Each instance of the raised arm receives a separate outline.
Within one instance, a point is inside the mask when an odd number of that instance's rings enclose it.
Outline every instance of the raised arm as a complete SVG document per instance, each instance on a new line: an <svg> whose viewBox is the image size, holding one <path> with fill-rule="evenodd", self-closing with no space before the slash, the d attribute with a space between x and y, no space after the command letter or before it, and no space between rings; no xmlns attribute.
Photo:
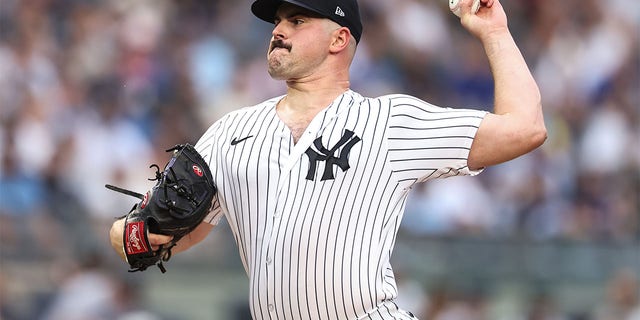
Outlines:
<svg viewBox="0 0 640 320"><path fill-rule="evenodd" d="M461 23L467 30L481 41L489 61L495 84L495 101L493 113L488 114L482 122L472 146L468 160L468 167L475 169L497 164L513 159L529 152L542 145L546 138L546 129L544 123L539 89L527 65L508 28L506 15L499 0L481 0L481 8L475 15L470 13L472 0L462 0L463 4Z"/></svg>

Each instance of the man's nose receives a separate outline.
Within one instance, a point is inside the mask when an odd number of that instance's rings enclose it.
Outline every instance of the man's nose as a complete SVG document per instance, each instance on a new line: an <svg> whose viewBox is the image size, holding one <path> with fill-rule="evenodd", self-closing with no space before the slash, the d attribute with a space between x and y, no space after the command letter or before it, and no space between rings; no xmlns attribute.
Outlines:
<svg viewBox="0 0 640 320"><path fill-rule="evenodd" d="M285 31L282 23L276 23L272 32L272 35L274 39L284 39L285 37Z"/></svg>

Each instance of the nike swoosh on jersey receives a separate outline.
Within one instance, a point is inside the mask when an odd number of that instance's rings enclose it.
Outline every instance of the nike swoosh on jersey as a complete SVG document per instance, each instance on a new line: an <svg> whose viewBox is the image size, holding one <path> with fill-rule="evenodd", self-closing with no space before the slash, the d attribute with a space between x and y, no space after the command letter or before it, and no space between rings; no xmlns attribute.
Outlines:
<svg viewBox="0 0 640 320"><path fill-rule="evenodd" d="M248 139L254 137L252 136L253 135L249 136L238 139L234 137L231 142L231 145L234 146Z"/></svg>

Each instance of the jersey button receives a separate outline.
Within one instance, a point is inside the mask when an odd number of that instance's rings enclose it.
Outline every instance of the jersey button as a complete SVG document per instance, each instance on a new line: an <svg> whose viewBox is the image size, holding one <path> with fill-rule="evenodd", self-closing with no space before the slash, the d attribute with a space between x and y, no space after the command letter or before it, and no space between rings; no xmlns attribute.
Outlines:
<svg viewBox="0 0 640 320"><path fill-rule="evenodd" d="M272 263L272 259L271 257L267 257L266 260L266 264L269 265Z"/></svg>
<svg viewBox="0 0 640 320"><path fill-rule="evenodd" d="M275 310L275 306L273 304L269 304L268 307L269 311L272 312Z"/></svg>

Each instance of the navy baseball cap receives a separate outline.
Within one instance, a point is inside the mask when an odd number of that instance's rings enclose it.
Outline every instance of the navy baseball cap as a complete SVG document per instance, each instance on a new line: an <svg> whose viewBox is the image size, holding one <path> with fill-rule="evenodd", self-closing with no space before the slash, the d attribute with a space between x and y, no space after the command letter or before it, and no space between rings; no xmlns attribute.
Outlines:
<svg viewBox="0 0 640 320"><path fill-rule="evenodd" d="M251 10L254 15L262 20L270 23L274 23L276 12L280 5L285 2L293 4L316 13L335 22L344 27L347 27L358 43L362 34L362 25L359 12L359 8L356 0L255 0L251 6Z"/></svg>

